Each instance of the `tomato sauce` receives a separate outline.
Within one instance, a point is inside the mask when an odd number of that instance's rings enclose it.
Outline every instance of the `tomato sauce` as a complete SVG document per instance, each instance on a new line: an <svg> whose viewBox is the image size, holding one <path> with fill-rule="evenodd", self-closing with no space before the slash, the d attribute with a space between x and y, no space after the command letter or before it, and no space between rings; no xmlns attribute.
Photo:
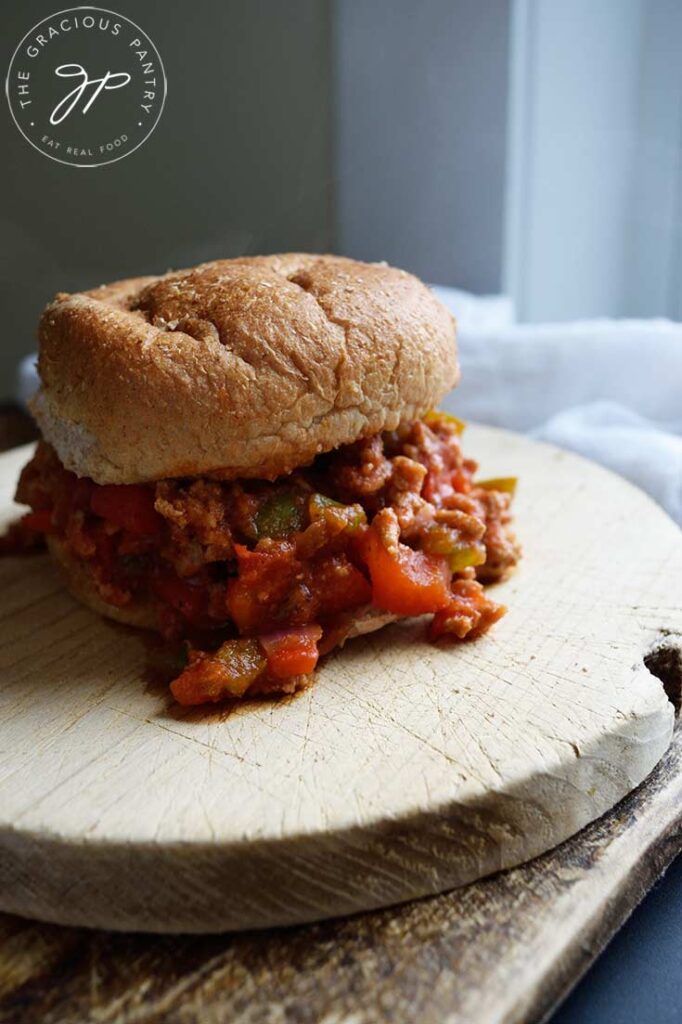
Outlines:
<svg viewBox="0 0 682 1024"><path fill-rule="evenodd" d="M190 664L171 686L180 703L201 703L258 692L291 691L314 670L320 649L342 641L356 618L370 607L401 616L432 614L431 638L471 639L483 633L505 611L488 598L481 584L504 578L518 561L519 549L509 527L513 480L475 483L476 464L462 455L460 444L461 422L444 413L432 413L396 431L370 437L318 457L313 464L277 481L167 480L146 484L100 486L65 470L52 448L42 442L21 475L16 499L32 509L5 539L4 549L28 550L44 535L54 535L87 567L102 599L121 608L139 599L155 601L162 630L168 637L204 637L204 647L190 646Z"/></svg>

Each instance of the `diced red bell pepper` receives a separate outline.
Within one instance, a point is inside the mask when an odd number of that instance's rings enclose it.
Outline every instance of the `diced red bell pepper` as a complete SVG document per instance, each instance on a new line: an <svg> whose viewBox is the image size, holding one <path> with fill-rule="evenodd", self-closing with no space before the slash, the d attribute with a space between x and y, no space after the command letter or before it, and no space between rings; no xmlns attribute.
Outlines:
<svg viewBox="0 0 682 1024"><path fill-rule="evenodd" d="M311 673L315 668L319 656L317 646L322 634L321 628L315 624L301 628L285 630L259 637L260 643L266 654L269 672L275 677L281 679Z"/></svg>
<svg viewBox="0 0 682 1024"><path fill-rule="evenodd" d="M398 542L394 551L389 551L376 529L370 527L364 540L363 547L372 582L372 601L375 606L398 615L417 615L436 611L447 606L451 599L450 586L451 574L446 557L413 550Z"/></svg>
<svg viewBox="0 0 682 1024"><path fill-rule="evenodd" d="M164 521L154 508L154 488L144 485L133 484L131 485L104 485L96 487L91 496L90 503L91 511L113 524L134 534L144 536L157 536Z"/></svg>
<svg viewBox="0 0 682 1024"><path fill-rule="evenodd" d="M372 602L372 588L362 572L344 555L337 555L315 565L312 578L314 583L318 608L321 615L332 615Z"/></svg>

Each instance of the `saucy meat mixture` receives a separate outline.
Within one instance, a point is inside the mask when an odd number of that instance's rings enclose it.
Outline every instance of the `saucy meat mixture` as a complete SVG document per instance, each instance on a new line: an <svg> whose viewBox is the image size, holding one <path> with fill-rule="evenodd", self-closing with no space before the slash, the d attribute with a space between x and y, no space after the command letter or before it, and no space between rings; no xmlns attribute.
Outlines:
<svg viewBox="0 0 682 1024"><path fill-rule="evenodd" d="M32 508L11 531L5 546L17 550L39 544L44 535L53 535L88 568L101 600L121 608L142 599L156 599L161 630L167 638L188 640L188 662L170 688L181 704L198 704L260 693L295 691L313 671L320 656L342 642L366 613L404 616L431 614L430 638L475 639L503 615L505 609L488 598L482 584L504 579L521 554L509 526L514 479L474 482L476 463L462 456L459 437L464 424L446 413L434 412L396 431L380 434L319 456L312 465L277 481L192 479L130 485L99 485L66 470L51 447L42 441L20 477L16 499Z"/></svg>

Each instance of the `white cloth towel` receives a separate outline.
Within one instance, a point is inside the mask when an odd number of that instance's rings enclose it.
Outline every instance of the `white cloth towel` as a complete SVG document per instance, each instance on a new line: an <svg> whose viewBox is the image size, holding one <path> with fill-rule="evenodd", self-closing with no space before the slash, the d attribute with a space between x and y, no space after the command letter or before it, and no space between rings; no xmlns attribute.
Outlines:
<svg viewBox="0 0 682 1024"><path fill-rule="evenodd" d="M463 383L445 400L445 406L463 418L517 430L576 451L616 471L645 490L682 525L682 324L663 320L602 320L537 325L501 323L480 328L480 317L469 318L468 309L458 319ZM457 295L448 296L446 288L438 291L458 316Z"/></svg>
<svg viewBox="0 0 682 1024"><path fill-rule="evenodd" d="M533 432L534 436L580 453L616 471L646 491L682 525L682 437L661 429L635 412L613 402L603 401L571 408L559 413Z"/></svg>

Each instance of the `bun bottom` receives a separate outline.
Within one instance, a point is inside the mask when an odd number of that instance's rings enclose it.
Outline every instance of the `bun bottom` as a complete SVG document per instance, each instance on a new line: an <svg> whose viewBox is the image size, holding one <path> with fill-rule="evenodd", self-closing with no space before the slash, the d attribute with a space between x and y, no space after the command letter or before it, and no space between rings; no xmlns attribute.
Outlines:
<svg viewBox="0 0 682 1024"><path fill-rule="evenodd" d="M159 619L157 603L153 598L137 598L128 605L121 607L107 603L100 595L87 565L68 550L61 540L48 536L46 540L48 549L53 559L57 564L65 586L74 597L93 611L120 623L148 630L159 631Z"/></svg>
<svg viewBox="0 0 682 1024"><path fill-rule="evenodd" d="M103 600L97 589L87 565L68 550L60 539L53 537L47 537L47 547L59 570L66 587L74 597L93 611L120 623L138 628L160 632L160 621L158 605L154 598L137 598L129 604L122 607L112 605ZM350 639L373 632L397 620L398 616L370 607L360 609L346 638Z"/></svg>

